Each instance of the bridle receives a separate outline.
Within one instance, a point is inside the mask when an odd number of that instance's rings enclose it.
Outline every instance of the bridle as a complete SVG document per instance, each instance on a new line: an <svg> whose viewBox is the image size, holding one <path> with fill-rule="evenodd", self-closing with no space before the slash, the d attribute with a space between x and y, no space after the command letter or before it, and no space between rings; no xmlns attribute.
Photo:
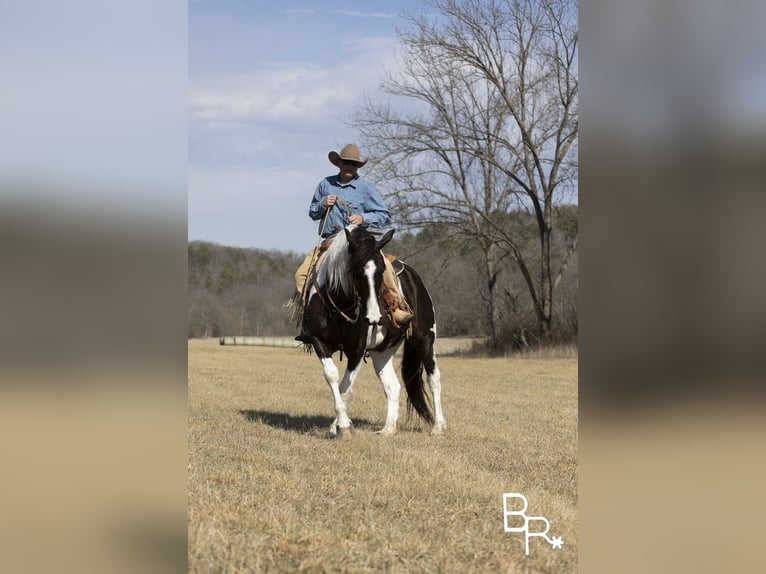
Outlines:
<svg viewBox="0 0 766 574"><path fill-rule="evenodd" d="M354 293L355 301L353 306L355 315L357 315L353 318L349 317L334 301L331 296L329 290L325 289L323 295L323 290L315 278L314 282L314 286L318 295L325 306L334 310L344 319L351 324L355 324L359 317L361 309L361 300L357 292Z"/></svg>

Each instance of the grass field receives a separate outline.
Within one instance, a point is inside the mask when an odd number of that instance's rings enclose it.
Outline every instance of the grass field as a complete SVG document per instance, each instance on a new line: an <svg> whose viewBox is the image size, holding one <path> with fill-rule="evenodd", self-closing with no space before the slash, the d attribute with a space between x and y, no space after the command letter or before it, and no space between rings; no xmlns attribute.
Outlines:
<svg viewBox="0 0 766 574"><path fill-rule="evenodd" d="M577 572L577 359L477 359L447 356L439 358L447 433L433 438L424 424L403 412L398 434L390 438L374 435L385 420L385 401L380 384L368 365L360 373L348 412L355 426L352 441L327 440L326 434L334 415L330 393L316 357L294 349L218 345L217 340L191 340L188 347L189 395L189 572L502 572L567 574ZM504 492L522 493L529 500L528 516L545 516L550 522L549 536L562 536L563 548L555 549L541 538L530 538L530 556L525 555L523 533L505 533L502 498Z"/></svg>

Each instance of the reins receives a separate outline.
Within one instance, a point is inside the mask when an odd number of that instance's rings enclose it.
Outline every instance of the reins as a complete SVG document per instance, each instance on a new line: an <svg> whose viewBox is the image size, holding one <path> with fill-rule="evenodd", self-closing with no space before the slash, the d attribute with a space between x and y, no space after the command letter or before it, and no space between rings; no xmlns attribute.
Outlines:
<svg viewBox="0 0 766 574"><path fill-rule="evenodd" d="M353 307L354 307L356 316L353 318L349 317L334 301L331 296L329 290L325 289L323 296L322 290L315 278L314 282L314 286L321 300L322 300L326 307L331 307L336 311L348 322L352 324L358 320L360 311L360 299L358 293L355 293L355 301Z"/></svg>
<svg viewBox="0 0 766 574"><path fill-rule="evenodd" d="M317 249L327 239L323 237L328 216L335 204L328 207L322 219L319 234L319 239L314 252L308 271L308 276L310 277L314 270L318 261L317 253ZM350 205L339 197L338 196L337 202L344 206L348 210L350 210ZM304 285L304 292L305 290L305 283Z"/></svg>
<svg viewBox="0 0 766 574"><path fill-rule="evenodd" d="M322 222L319 233L320 237L320 244L324 233L324 229L326 224L327 218L330 212L335 205L335 203L334 204L329 207L326 211L323 217ZM340 203L347 211L350 211L351 207L349 204L339 197L338 196L336 203Z"/></svg>
<svg viewBox="0 0 766 574"><path fill-rule="evenodd" d="M354 293L355 299L354 307L356 316L352 320L335 302L331 296L329 290L325 290L324 295L315 277L314 286L318 294L326 307L331 307L336 311L348 322L353 324L358 320L360 311L360 299L358 293ZM319 235L319 240L312 256L312 260L309 266L307 276L311 277L315 270L318 260L319 248L326 239L323 236L326 223L329 214L335 204L333 204L326 210L321 223ZM348 210L350 210L350 205L339 197L336 200ZM301 295L301 301L305 300L306 286L310 283L307 281L304 285Z"/></svg>

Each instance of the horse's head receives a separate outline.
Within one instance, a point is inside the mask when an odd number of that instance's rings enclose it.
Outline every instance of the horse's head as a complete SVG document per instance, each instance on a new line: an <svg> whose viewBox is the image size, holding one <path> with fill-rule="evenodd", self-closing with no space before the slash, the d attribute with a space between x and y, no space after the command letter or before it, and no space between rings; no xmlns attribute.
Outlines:
<svg viewBox="0 0 766 574"><path fill-rule="evenodd" d="M383 256L380 250L393 238L394 230L387 232L381 239L376 241L375 237L367 230L360 227L351 226L344 229L348 246L349 268L356 291L364 305L366 322L371 325L376 325L380 323L382 316L378 298L383 279L384 265Z"/></svg>

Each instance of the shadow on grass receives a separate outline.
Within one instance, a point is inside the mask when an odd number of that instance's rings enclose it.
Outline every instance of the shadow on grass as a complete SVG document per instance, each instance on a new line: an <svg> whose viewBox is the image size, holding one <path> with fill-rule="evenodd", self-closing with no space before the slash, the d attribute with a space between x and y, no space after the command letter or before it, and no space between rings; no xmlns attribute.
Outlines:
<svg viewBox="0 0 766 574"><path fill-rule="evenodd" d="M302 415L292 415L285 413L281 413L248 409L238 411L247 420L266 424L274 428L295 432L308 434L318 431L327 432L334 419L331 417L320 415L314 415L310 416ZM357 429L362 429L373 425L365 419L353 419L353 427Z"/></svg>

